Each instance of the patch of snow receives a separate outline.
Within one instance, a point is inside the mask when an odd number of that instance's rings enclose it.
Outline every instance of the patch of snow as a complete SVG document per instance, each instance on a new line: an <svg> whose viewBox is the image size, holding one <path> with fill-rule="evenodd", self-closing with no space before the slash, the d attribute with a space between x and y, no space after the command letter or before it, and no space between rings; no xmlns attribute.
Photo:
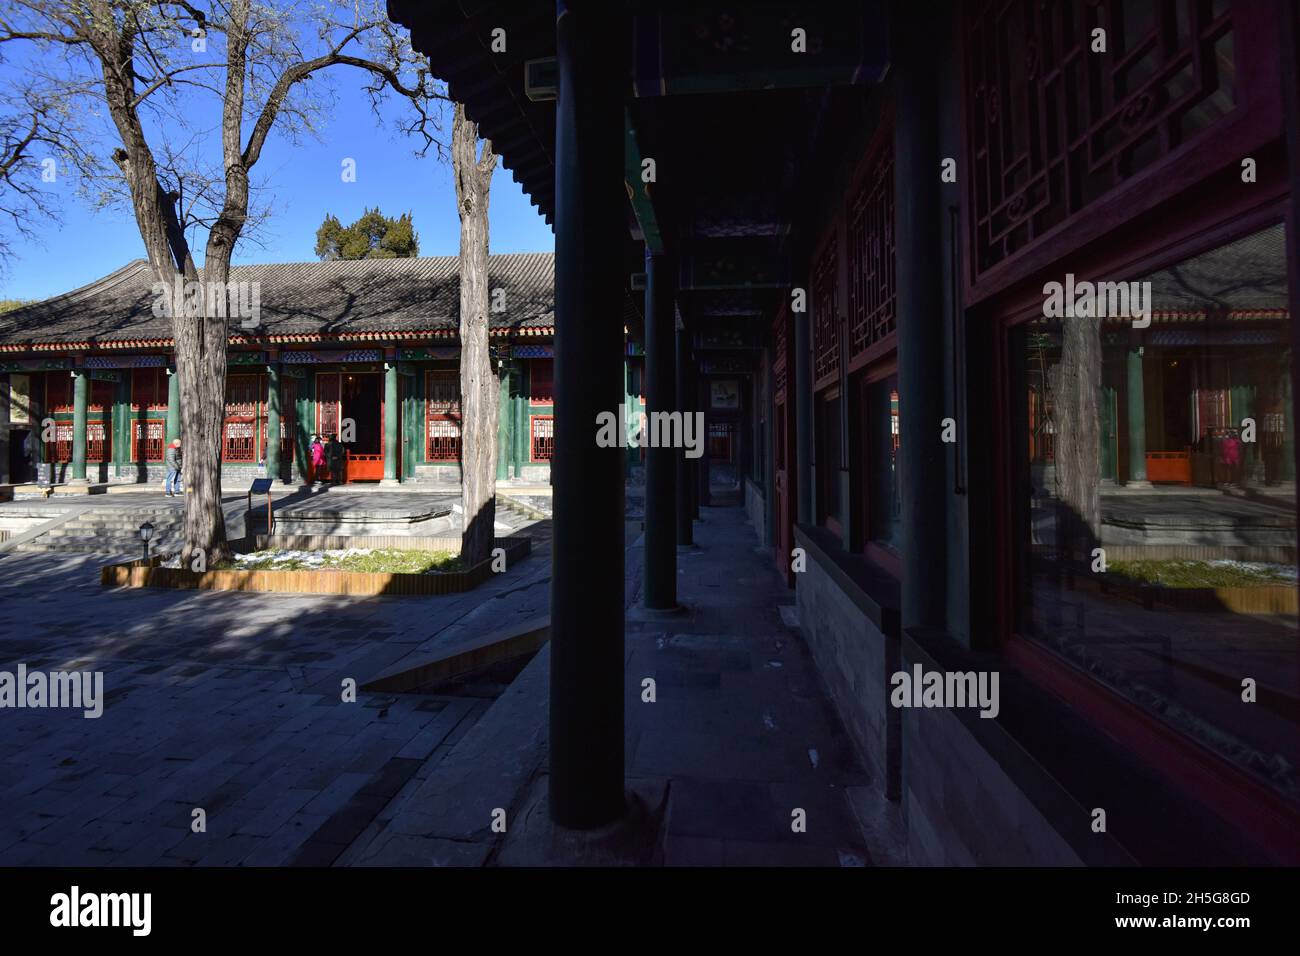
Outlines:
<svg viewBox="0 0 1300 956"><path fill-rule="evenodd" d="M1300 575L1300 570L1294 565L1290 565L1260 562L1248 562L1229 559L1209 560L1205 563L1213 567L1231 568L1249 573L1269 575L1284 580L1296 581Z"/></svg>

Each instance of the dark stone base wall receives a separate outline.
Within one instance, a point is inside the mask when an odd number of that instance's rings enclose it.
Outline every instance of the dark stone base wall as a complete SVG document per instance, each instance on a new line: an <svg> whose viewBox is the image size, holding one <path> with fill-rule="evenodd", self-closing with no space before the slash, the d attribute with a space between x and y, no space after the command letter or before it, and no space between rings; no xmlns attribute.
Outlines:
<svg viewBox="0 0 1300 956"><path fill-rule="evenodd" d="M757 532L761 544L765 546L772 544L767 535L767 525L766 521L767 505L764 490L746 478L745 485L745 507L748 520Z"/></svg>
<svg viewBox="0 0 1300 956"><path fill-rule="evenodd" d="M904 814L906 823L908 862L914 865L955 866L989 865L1004 866L1080 866L1084 862L1027 798L1023 792L950 710L910 708L902 710Z"/></svg>
<svg viewBox="0 0 1300 956"><path fill-rule="evenodd" d="M795 574L800 626L833 701L858 750L871 772L876 786L892 800L899 794L899 712L889 705L889 678L896 670L899 653L897 639L885 636L809 551L807 571Z"/></svg>

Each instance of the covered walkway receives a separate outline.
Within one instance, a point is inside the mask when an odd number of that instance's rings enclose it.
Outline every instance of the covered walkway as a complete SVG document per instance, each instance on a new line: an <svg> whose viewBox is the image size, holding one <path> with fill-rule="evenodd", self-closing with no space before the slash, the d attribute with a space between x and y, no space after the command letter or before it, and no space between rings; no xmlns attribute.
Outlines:
<svg viewBox="0 0 1300 956"><path fill-rule="evenodd" d="M628 535L625 602L627 608L625 685L626 785L635 807L612 827L582 833L553 826L545 809L549 778L545 717L550 648L544 649L480 721L401 804L385 811L391 821L364 846L352 846L346 859L371 865L485 864L522 865L623 864L710 865L863 865L896 862L887 817L815 670L805 642L789 624L791 599L739 508L704 508L697 532L698 549L682 552L677 590L686 612L657 618L640 610L640 536ZM505 810L506 833L493 833L488 824L496 808ZM646 679L654 681L654 702L646 702Z"/></svg>

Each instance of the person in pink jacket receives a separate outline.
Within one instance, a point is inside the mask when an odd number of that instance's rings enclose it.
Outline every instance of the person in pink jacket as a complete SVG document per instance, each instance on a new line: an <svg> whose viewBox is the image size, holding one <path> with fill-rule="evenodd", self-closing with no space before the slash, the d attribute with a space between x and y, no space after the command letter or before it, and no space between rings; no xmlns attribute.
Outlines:
<svg viewBox="0 0 1300 956"><path fill-rule="evenodd" d="M326 460L324 447L318 435L313 435L312 441L310 445L309 453L312 476L313 480L320 480L324 469Z"/></svg>

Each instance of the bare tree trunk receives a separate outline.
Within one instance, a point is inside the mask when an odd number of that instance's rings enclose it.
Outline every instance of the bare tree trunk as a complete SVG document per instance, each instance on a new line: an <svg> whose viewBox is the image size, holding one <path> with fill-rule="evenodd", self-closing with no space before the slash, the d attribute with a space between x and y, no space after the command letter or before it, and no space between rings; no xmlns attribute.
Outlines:
<svg viewBox="0 0 1300 956"><path fill-rule="evenodd" d="M1049 370L1049 379L1054 397L1054 419L1056 427L1055 455L1058 495L1060 548L1065 555L1079 559L1087 558L1100 541L1100 399L1102 360L1099 318L1074 318L1063 319L1063 343L1061 362Z"/></svg>
<svg viewBox="0 0 1300 956"><path fill-rule="evenodd" d="M451 150L460 221L460 312L461 456L463 520L462 559L467 567L487 559L493 547L495 518L495 483L500 386L492 367L489 345L488 207L491 178L496 159L490 141L484 141L482 156L478 156L476 124L468 120L462 104L455 105Z"/></svg>

